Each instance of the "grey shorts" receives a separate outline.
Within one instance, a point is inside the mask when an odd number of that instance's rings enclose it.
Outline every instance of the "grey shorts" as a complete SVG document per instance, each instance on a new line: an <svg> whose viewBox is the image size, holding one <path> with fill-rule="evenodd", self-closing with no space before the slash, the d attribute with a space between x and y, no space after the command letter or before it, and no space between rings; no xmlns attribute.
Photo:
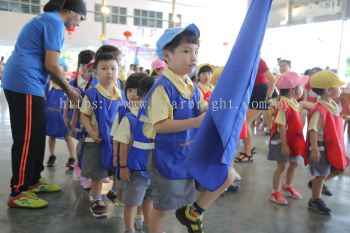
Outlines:
<svg viewBox="0 0 350 233"><path fill-rule="evenodd" d="M172 180L164 178L159 172L155 164L155 159L154 150L149 152L148 165L147 170L150 175L151 179L151 186L153 198L153 204L154 208L160 211L165 211L174 210L187 205L192 204L195 200L196 196L195 183L194 179Z"/></svg>
<svg viewBox="0 0 350 233"><path fill-rule="evenodd" d="M310 161L309 164L310 171L312 176L322 176L327 177L331 172L332 167L331 166L328 161L326 153L326 151L320 149L320 151L321 157L319 162L316 162L310 159L311 153L310 151L309 156ZM319 143L319 148L322 148L323 146L323 145Z"/></svg>
<svg viewBox="0 0 350 233"><path fill-rule="evenodd" d="M150 180L145 178L140 175L140 172L133 172L131 176L131 182L118 181L121 183L122 191L122 197L121 201L125 204L129 206L138 206L142 205L143 201L152 201L152 191L150 187Z"/></svg>
<svg viewBox="0 0 350 233"><path fill-rule="evenodd" d="M100 149L101 145L93 142L85 142L83 146L83 159L82 164L81 175L86 178L90 178L96 180L101 180L107 177L108 175L108 171L107 169L103 167L100 153Z"/></svg>
<svg viewBox="0 0 350 233"><path fill-rule="evenodd" d="M296 162L302 157L300 156L285 156L281 154L282 145L279 134L277 132L273 138L272 137L270 144L269 142L268 160L273 161L289 163L292 162Z"/></svg>

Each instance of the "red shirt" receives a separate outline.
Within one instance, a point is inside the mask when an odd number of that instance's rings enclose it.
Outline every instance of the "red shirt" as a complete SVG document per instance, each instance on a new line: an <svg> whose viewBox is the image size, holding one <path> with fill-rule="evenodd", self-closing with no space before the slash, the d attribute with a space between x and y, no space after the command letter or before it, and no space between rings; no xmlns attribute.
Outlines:
<svg viewBox="0 0 350 233"><path fill-rule="evenodd" d="M255 82L254 85L255 86L267 83L268 81L265 75L265 74L269 69L266 63L263 59L260 58L259 66L258 69Z"/></svg>

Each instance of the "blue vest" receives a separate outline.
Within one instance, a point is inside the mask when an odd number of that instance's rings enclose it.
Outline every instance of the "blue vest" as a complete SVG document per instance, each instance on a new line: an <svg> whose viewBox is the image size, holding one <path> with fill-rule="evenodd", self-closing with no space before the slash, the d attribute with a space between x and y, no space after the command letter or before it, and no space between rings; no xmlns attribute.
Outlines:
<svg viewBox="0 0 350 233"><path fill-rule="evenodd" d="M99 134L103 141L101 143L101 153L102 165L107 169L114 171L113 162L113 145L112 136L110 136L110 132L121 101L119 100L110 100L101 95L96 88L92 88L85 92L89 100L93 107L93 110L95 115L99 130Z"/></svg>
<svg viewBox="0 0 350 233"><path fill-rule="evenodd" d="M132 135L133 135L133 141L130 148L127 161L127 165L131 171L141 171L141 175L145 178L149 178L147 171L146 173L147 167L148 152L154 148L154 144L152 140L148 138L144 135L143 130L144 123L136 116L131 113L129 113L126 115L130 123Z"/></svg>
<svg viewBox="0 0 350 233"><path fill-rule="evenodd" d="M85 95L86 90L87 90L96 86L96 85L99 81L94 77L93 76L87 84L84 90L79 87L78 85L77 78L76 79L71 81L70 84L71 85L74 87L79 89L82 96L83 98ZM76 125L76 139L79 140L83 139L84 138L84 134L86 134L86 132L83 132L83 130L79 118ZM71 120L72 118L73 112L73 108L69 110L69 116ZM80 109L80 106L79 107ZM79 114L80 116L80 113Z"/></svg>
<svg viewBox="0 0 350 233"><path fill-rule="evenodd" d="M188 153L189 147L193 141L196 130L194 128L180 132L174 133L157 133L155 140L155 160L157 168L162 176L168 179L191 179L192 177L184 165L185 159ZM199 104L200 98L200 92L197 86L194 85L195 90L191 100L185 99L178 91L168 78L162 77L155 83L146 99L147 100L155 88L160 85L164 88L170 101L173 106L173 120L182 120L196 117L200 115L200 108Z"/></svg>
<svg viewBox="0 0 350 233"><path fill-rule="evenodd" d="M121 92L122 98L122 100L126 101L127 100L126 97L125 93L122 83L123 82L119 79L117 79L118 88Z"/></svg>
<svg viewBox="0 0 350 233"><path fill-rule="evenodd" d="M51 90L47 92L47 95L45 105L46 128L46 134L47 136L51 136L57 138L62 138L67 135L69 130L65 124L63 116L64 106L65 108L64 104L67 98L63 90L60 90L52 88Z"/></svg>

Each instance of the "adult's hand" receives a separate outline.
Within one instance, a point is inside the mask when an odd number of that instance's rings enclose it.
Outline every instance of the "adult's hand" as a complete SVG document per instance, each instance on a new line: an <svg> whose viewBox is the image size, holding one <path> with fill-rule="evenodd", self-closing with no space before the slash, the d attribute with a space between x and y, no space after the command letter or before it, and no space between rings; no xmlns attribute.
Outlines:
<svg viewBox="0 0 350 233"><path fill-rule="evenodd" d="M68 98L74 101L74 102L78 102L82 100L82 97L79 89L71 86L69 85L65 91Z"/></svg>

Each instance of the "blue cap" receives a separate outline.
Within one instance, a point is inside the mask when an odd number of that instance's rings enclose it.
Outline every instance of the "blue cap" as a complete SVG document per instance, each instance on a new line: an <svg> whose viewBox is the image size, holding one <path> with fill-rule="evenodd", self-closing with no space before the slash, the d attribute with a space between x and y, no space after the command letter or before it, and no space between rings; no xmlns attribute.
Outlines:
<svg viewBox="0 0 350 233"><path fill-rule="evenodd" d="M168 44L179 34L187 30L190 31L194 32L199 39L200 35L200 32L196 25L195 24L191 24L184 28L169 28L165 30L163 34L159 39L157 42L156 46L157 48L157 54L159 58L159 59L164 60L163 53L164 47Z"/></svg>

